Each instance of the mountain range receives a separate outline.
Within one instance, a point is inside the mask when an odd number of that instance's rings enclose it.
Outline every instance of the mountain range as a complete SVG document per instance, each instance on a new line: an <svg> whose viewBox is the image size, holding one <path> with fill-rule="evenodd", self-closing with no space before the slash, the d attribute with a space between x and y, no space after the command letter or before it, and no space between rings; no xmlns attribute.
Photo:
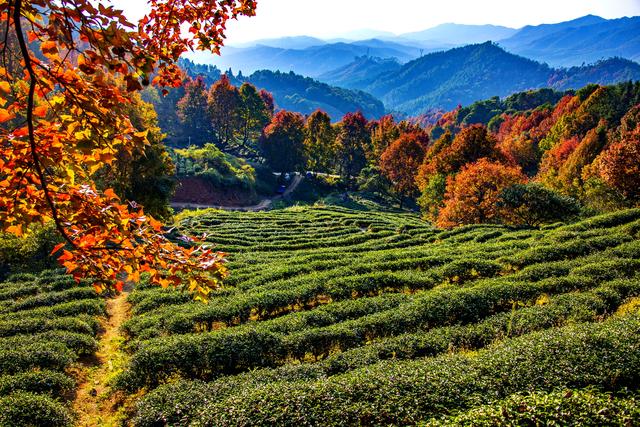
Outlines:
<svg viewBox="0 0 640 427"><path fill-rule="evenodd" d="M368 118L376 118L388 112L414 116L433 109L452 109L459 105L468 105L478 100L497 96L503 98L517 92L548 87L561 91L580 88L591 83L606 85L629 80L640 80L640 64L621 58L602 60L590 65L565 68L552 68L545 64L507 52L495 43L487 42L425 55L402 65L395 60L365 56L357 57L352 63L323 74L319 78L322 82L290 72L286 73L268 70L257 71L248 76L239 73L235 76L231 75L233 82L238 85L248 81L259 88L272 92L278 107L307 114L317 109L326 110L336 122L347 112L361 110ZM180 64L192 76L201 75L209 85L220 77L220 69L184 61Z"/></svg>
<svg viewBox="0 0 640 427"><path fill-rule="evenodd" d="M366 55L387 58L395 58L401 62L407 62L418 57L424 49L400 43L375 39L356 41L329 43L310 46L303 48L288 48L275 46L301 46L305 44L314 43L309 40L297 37L292 40L284 39L274 40L270 42L273 46L259 44L255 46L241 48L235 47L223 47L221 57L214 57L210 54L196 53L187 57L195 62L215 65L219 68L225 70L241 71L246 74L250 74L258 70L266 69L285 72L293 71L298 74L315 77L352 62L355 57Z"/></svg>
<svg viewBox="0 0 640 427"><path fill-rule="evenodd" d="M608 20L593 15L589 15L578 19L558 24L533 26L524 27L511 37L500 41L500 45L512 52L556 66L572 66L617 56L633 60L640 61L640 17L623 18Z"/></svg>
<svg viewBox="0 0 640 427"><path fill-rule="evenodd" d="M572 67L612 57L621 57L640 62L640 16L607 20L598 16L588 15L577 19L558 23L524 27L520 29L491 25L478 25L444 24L426 30L396 35L380 31L368 30L354 32L342 38L326 40L313 37L301 36L259 40L239 46L224 47L220 58L199 51L186 56L196 62L216 65L221 69L230 69L248 74L263 69L290 71L307 76L316 77L349 64L357 57L372 56L385 59L393 58L400 63L406 63L429 53L487 41L497 42L507 51L557 67Z"/></svg>
<svg viewBox="0 0 640 427"><path fill-rule="evenodd" d="M556 69L542 63L507 52L495 43L487 42L480 44L470 45L441 52L431 53L402 65L381 58L358 58L352 63L320 76L327 83L365 91L382 100L388 110L415 115L432 108L453 109L459 104L467 105L477 100L496 96L503 97L526 90L547 87L562 90L579 88L589 83L608 84L630 80L640 80L640 64L626 59L616 58L600 61L590 65Z"/></svg>
<svg viewBox="0 0 640 427"><path fill-rule="evenodd" d="M333 39L327 40L304 36L260 40L243 46L224 47L221 58L196 59L196 62L215 63L214 67L191 70L191 74L202 74L216 80L221 69L234 69L238 84L248 81L273 93L279 107L307 114L318 108L324 109L336 120L349 110L360 109L369 117L376 117L389 111L410 115L420 114L432 108L450 109L495 96L504 97L517 92L546 87L563 90L579 88L589 83L610 84L627 80L640 80L640 48L640 17L610 19L589 15L571 21L512 29L501 26L445 24L423 31L398 35L370 30L355 32L353 36L377 36L366 40ZM499 41L475 43L486 39Z"/></svg>

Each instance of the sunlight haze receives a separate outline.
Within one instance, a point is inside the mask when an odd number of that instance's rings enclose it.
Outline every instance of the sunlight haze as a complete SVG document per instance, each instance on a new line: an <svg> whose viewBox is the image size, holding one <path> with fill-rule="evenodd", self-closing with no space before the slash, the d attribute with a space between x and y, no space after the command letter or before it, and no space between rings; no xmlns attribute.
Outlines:
<svg viewBox="0 0 640 427"><path fill-rule="evenodd" d="M444 23L473 24L491 24L517 28L527 25L535 25L565 21L589 14L597 15L607 19L629 16L640 15L640 0L541 0L537 1L491 0L450 0L445 2L428 0L405 0L397 2L378 0L258 0L257 16L232 22L228 26L228 44L236 44L266 38L303 35L325 38L344 37L355 31L369 29L389 32L397 34L423 30ZM113 0L112 4L126 11L130 19L138 19L146 9L146 2L142 0Z"/></svg>

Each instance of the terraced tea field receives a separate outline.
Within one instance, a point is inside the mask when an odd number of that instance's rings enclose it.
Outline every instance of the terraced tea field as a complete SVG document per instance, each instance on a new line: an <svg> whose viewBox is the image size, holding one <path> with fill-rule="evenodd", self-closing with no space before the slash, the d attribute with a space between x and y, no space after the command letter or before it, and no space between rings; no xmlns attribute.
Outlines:
<svg viewBox="0 0 640 427"><path fill-rule="evenodd" d="M46 271L38 275L24 274L15 275L0 284L0 426L66 426L74 423L75 417L71 405L77 385L75 380L80 358L90 357L97 349L96 336L100 327L99 316L105 315L105 301L97 295L93 287L86 285L77 286L70 277L55 271Z"/></svg>
<svg viewBox="0 0 640 427"><path fill-rule="evenodd" d="M130 393L142 392L133 421L138 426L179 425L215 426L268 425L399 425L429 423L436 425L488 425L531 421L601 425L632 425L640 422L637 388L640 384L640 209L592 218L576 224L549 226L541 230L514 230L499 226L471 226L449 231L438 230L410 214L318 207L254 213L210 212L184 219L180 227L194 233L207 233L209 240L231 255L229 286L213 295L209 305L191 302L189 295L176 291L140 287L129 296L134 314L123 326L130 358L116 385Z"/></svg>

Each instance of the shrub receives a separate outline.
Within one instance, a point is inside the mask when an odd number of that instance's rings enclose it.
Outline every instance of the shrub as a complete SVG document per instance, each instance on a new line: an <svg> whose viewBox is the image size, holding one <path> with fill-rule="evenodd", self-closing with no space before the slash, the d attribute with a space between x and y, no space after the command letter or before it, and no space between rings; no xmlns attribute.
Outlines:
<svg viewBox="0 0 640 427"><path fill-rule="evenodd" d="M47 393L53 395L59 395L71 391L75 386L75 381L62 373L53 371L43 370L39 371L25 372L13 375L6 375L0 376L0 395L5 395L20 391L36 393Z"/></svg>
<svg viewBox="0 0 640 427"><path fill-rule="evenodd" d="M58 371L64 369L76 360L77 356L63 344L51 342L39 342L23 343L19 348L9 347L0 347L0 374L11 374L26 371L35 368L49 369Z"/></svg>
<svg viewBox="0 0 640 427"><path fill-rule="evenodd" d="M13 394L0 398L0 426L12 427L17 426L33 426L62 427L71 426L73 422L73 418L69 412L62 404L51 398L46 396L23 392L18 392Z"/></svg>
<svg viewBox="0 0 640 427"><path fill-rule="evenodd" d="M449 355L438 358L406 362L383 363L319 381L303 382L276 382L262 386L242 388L224 398L202 406L195 416L201 425L236 425L240 423L255 425L363 425L414 424L424 419L446 414L454 408L466 409L530 389L549 391L564 387L578 388L592 385L604 388L636 386L640 380L640 356L637 351L640 341L640 318L629 317L598 324L580 325L537 333L504 342L473 355Z"/></svg>
<svg viewBox="0 0 640 427"><path fill-rule="evenodd" d="M500 195L498 206L504 208L503 215L503 221L508 224L535 227L545 224L569 220L573 218L580 213L580 206L576 200L556 193L539 184L518 184L505 188Z"/></svg>
<svg viewBox="0 0 640 427"><path fill-rule="evenodd" d="M586 389L560 390L549 392L518 393L498 402L478 407L458 415L427 422L425 426L475 426L479 427L503 425L562 425L585 426L623 426L634 425L640 422L640 402L636 393L628 393L614 394L591 388Z"/></svg>

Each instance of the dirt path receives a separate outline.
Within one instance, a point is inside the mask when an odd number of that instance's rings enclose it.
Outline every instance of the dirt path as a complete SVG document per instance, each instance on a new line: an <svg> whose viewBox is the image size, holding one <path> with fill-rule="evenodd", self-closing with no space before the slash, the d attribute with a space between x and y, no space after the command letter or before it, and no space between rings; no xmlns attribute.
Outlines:
<svg viewBox="0 0 640 427"><path fill-rule="evenodd" d="M99 338L99 347L94 357L86 361L78 374L78 387L73 406L75 411L78 415L77 427L102 426L108 427L120 425L120 414L117 408L117 401L110 393L108 383L124 364L124 355L121 349L125 339L120 334L120 325L129 318L130 306L127 300L128 292L123 292L117 297L107 300L107 318L103 323L103 331Z"/></svg>
<svg viewBox="0 0 640 427"><path fill-rule="evenodd" d="M237 211L254 212L268 209L273 203L273 202L281 200L289 196L297 188L304 178L302 175L296 174L289 186L282 195L279 195L272 198L268 198L255 205L242 207L238 206L227 206L211 205L191 203L171 203L171 207L181 209L205 209L210 208L231 211Z"/></svg>

